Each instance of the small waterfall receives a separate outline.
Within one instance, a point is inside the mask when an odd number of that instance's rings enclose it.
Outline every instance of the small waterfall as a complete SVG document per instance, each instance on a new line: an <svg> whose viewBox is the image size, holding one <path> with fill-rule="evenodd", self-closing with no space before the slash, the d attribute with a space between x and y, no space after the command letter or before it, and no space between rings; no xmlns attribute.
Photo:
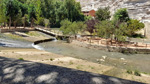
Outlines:
<svg viewBox="0 0 150 84"><path fill-rule="evenodd" d="M42 47L38 45L36 45L40 43L51 41L50 40L54 42L57 42L57 39L54 37L55 38L43 40L43 42L39 42L41 41L37 42L37 44L36 43L32 43L32 47L34 47L36 49L41 50L45 50L44 47L46 46Z"/></svg>
<svg viewBox="0 0 150 84"><path fill-rule="evenodd" d="M34 45L34 43L31 45L36 49L40 50L44 50L44 48L38 45Z"/></svg>
<svg viewBox="0 0 150 84"><path fill-rule="evenodd" d="M52 41L57 42L57 40L55 37L53 38L54 40Z"/></svg>

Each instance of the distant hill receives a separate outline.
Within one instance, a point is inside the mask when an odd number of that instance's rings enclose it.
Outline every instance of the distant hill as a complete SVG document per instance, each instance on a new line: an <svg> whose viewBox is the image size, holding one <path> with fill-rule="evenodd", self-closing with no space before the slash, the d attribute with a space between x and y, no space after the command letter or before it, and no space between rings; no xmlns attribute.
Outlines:
<svg viewBox="0 0 150 84"><path fill-rule="evenodd" d="M89 9L93 9L97 10L100 6L101 8L105 7L109 7L108 6L110 7L111 15L113 15L116 10L122 8L127 8L129 13L129 16L134 19L143 20L149 20L150 22L150 0L75 0L81 3L82 9L89 8Z"/></svg>

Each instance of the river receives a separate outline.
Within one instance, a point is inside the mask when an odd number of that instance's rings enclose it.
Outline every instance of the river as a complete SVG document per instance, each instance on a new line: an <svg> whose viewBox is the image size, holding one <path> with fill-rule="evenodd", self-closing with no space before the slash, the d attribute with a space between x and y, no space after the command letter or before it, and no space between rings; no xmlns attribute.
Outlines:
<svg viewBox="0 0 150 84"><path fill-rule="evenodd" d="M49 42L38 44L39 48L43 49L49 52L51 52L62 55L69 56L82 59L94 62L103 64L107 65L114 66L121 68L127 69L138 70L142 72L145 72L150 73L150 66L149 68L150 62L150 54L125 54L117 52L109 52L101 50L91 49L89 49L82 47L75 46L71 44L65 43L67 42L57 41L51 41L53 42Z"/></svg>
<svg viewBox="0 0 150 84"><path fill-rule="evenodd" d="M33 43L26 41L19 40L15 40L8 38L4 37L6 36L1 36L0 41L0 46L5 47L23 48L33 48L33 47L37 49L43 50L54 53L62 55L67 56L78 58L90 61L97 63L99 63L110 66L114 66L120 68L127 69L138 70L138 71L150 73L150 66L149 68L150 62L150 54L125 54L117 52L109 52L102 50L90 49L82 47L75 46L71 44L69 44L63 41L55 41L42 43L37 45L33 45Z"/></svg>
<svg viewBox="0 0 150 84"><path fill-rule="evenodd" d="M0 34L0 45L1 47L5 47L18 48L34 48L32 46L32 42L31 42L24 40L17 40L10 38L7 36L3 34Z"/></svg>

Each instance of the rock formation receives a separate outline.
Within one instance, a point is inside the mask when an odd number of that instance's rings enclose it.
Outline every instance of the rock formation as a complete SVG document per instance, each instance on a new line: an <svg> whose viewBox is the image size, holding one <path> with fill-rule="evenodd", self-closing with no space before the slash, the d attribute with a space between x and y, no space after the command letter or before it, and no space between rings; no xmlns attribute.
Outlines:
<svg viewBox="0 0 150 84"><path fill-rule="evenodd" d="M89 9L93 9L97 10L99 8L110 7L111 15L113 15L117 9L123 8L127 8L129 13L130 18L137 19L142 21L145 20L143 21L147 21L149 20L150 22L150 0L75 0L81 3L82 9L88 8Z"/></svg>

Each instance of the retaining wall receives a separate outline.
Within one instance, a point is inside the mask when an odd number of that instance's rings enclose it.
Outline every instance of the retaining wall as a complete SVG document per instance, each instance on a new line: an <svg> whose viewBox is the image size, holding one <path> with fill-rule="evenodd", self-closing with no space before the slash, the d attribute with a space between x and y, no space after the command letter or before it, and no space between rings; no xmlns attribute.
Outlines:
<svg viewBox="0 0 150 84"><path fill-rule="evenodd" d="M36 45L42 43L52 41L56 39L53 38L49 38L51 39L47 39L36 41L35 40L34 45Z"/></svg>

